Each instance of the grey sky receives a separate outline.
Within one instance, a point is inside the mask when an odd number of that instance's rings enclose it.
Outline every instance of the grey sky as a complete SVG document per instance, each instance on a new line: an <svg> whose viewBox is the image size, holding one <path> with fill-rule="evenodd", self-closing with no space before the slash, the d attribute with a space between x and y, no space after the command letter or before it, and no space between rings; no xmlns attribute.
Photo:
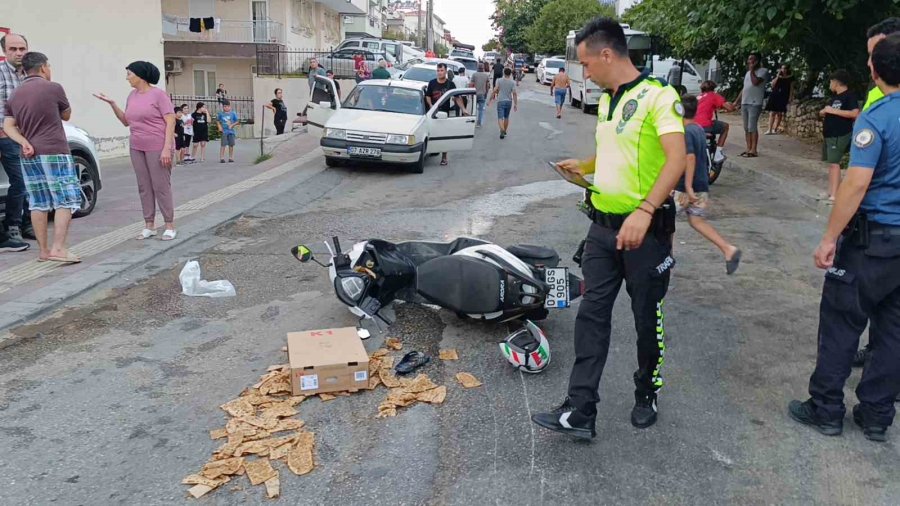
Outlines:
<svg viewBox="0 0 900 506"><path fill-rule="evenodd" d="M481 54L481 46L489 41L493 35L490 17L494 11L494 2L490 0L434 0L434 12L443 19L454 37L461 42L476 46L476 54Z"/></svg>

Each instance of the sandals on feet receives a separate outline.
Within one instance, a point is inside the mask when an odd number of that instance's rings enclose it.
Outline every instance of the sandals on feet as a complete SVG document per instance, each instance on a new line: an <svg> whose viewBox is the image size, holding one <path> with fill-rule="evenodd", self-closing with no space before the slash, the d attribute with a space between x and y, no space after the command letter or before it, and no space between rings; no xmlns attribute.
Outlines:
<svg viewBox="0 0 900 506"><path fill-rule="evenodd" d="M162 240L165 241L170 241L176 238L177 234L176 230L171 229L167 229L163 234L162 236Z"/></svg>
<svg viewBox="0 0 900 506"><path fill-rule="evenodd" d="M80 263L81 259L75 255L70 253L64 257L52 256L48 257L48 261L53 262L64 263L69 264Z"/></svg>
<svg viewBox="0 0 900 506"><path fill-rule="evenodd" d="M148 229L149 228L144 228L140 234L136 239L139 240L144 240L148 239L157 235L157 234L156 230Z"/></svg>
<svg viewBox="0 0 900 506"><path fill-rule="evenodd" d="M448 160L442 160L440 163L441 166L445 166L449 164Z"/></svg>
<svg viewBox="0 0 900 506"><path fill-rule="evenodd" d="M729 275L733 274L738 268L741 259L742 251L739 249L737 249L730 260L726 260L726 273Z"/></svg>

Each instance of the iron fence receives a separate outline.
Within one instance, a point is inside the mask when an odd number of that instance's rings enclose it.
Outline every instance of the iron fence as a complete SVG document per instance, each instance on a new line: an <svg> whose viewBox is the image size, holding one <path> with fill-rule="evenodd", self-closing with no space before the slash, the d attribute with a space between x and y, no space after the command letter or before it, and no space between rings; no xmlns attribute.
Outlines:
<svg viewBox="0 0 900 506"><path fill-rule="evenodd" d="M218 113L223 110L221 104L216 96L208 96L186 95L170 94L170 98L175 106L179 106L183 104L187 104L187 113L193 113L196 109L196 104L202 101L210 112L210 121L214 122ZM254 101L252 97L236 97L226 96L232 107L232 111L236 112L241 124L253 124L255 119L254 110Z"/></svg>
<svg viewBox="0 0 900 506"><path fill-rule="evenodd" d="M370 72L375 70L380 59L393 63L393 58L385 52L376 52L351 48L336 50L332 48L326 50L296 49L286 49L280 46L258 45L256 51L256 70L258 76L295 77L304 77L308 75L311 59L316 58L322 68L332 71L337 79L354 79L356 75L356 63L353 57L357 53L363 55Z"/></svg>

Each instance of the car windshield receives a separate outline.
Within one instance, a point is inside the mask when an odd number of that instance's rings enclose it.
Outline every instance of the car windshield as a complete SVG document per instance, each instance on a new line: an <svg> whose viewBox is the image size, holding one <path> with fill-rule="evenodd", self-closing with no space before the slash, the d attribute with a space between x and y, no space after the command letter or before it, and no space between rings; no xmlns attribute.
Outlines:
<svg viewBox="0 0 900 506"><path fill-rule="evenodd" d="M457 59L459 60L455 60L464 65L467 70L470 71L477 71L478 64L477 61L473 60L465 59Z"/></svg>
<svg viewBox="0 0 900 506"><path fill-rule="evenodd" d="M436 68L430 68L414 67L404 73L402 79L407 80L426 82L429 82L437 77L437 73Z"/></svg>
<svg viewBox="0 0 900 506"><path fill-rule="evenodd" d="M545 65L546 68L551 68L560 69L564 68L565 64L563 61L560 61L548 60Z"/></svg>
<svg viewBox="0 0 900 506"><path fill-rule="evenodd" d="M419 90L389 86L367 85L365 86L357 86L347 97L342 105L343 108L352 109L379 111L406 114L421 115L425 114L423 91Z"/></svg>

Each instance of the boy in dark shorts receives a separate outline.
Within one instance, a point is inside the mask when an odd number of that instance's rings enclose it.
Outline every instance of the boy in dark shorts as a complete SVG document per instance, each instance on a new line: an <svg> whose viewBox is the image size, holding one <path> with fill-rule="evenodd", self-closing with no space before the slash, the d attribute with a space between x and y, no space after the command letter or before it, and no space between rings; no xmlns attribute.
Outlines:
<svg viewBox="0 0 900 506"><path fill-rule="evenodd" d="M184 141L184 123L182 119L182 108L179 106L174 107L175 123L175 128L174 132L175 140L175 147L176 151L175 155L176 165L183 165L183 161L184 151L186 147Z"/></svg>
<svg viewBox="0 0 900 506"><path fill-rule="evenodd" d="M824 118L823 125L823 134L824 140L822 154L822 159L829 164L829 187L827 196L829 202L833 202L841 179L841 162L844 156L849 153L854 121L859 114L859 103L856 96L848 87L850 76L846 70L837 70L830 77L830 90L836 95L830 100L830 105L823 108L820 112L820 116ZM823 193L820 198L826 197Z"/></svg>
<svg viewBox="0 0 900 506"><path fill-rule="evenodd" d="M205 151L208 140L209 112L203 102L197 102L195 112L191 114L193 121L194 135L192 153L192 158L196 158L199 150L200 157L199 162L205 162Z"/></svg>
<svg viewBox="0 0 900 506"><path fill-rule="evenodd" d="M732 274L737 270L741 257L741 250L728 242L705 220L706 210L708 204L709 174L707 147L705 131L694 120L697 113L698 101L694 95L684 95L681 100L684 110L685 136L687 151L687 164L685 173L676 187L673 196L676 206L676 211L685 213L692 228L718 247L725 256L727 274Z"/></svg>

